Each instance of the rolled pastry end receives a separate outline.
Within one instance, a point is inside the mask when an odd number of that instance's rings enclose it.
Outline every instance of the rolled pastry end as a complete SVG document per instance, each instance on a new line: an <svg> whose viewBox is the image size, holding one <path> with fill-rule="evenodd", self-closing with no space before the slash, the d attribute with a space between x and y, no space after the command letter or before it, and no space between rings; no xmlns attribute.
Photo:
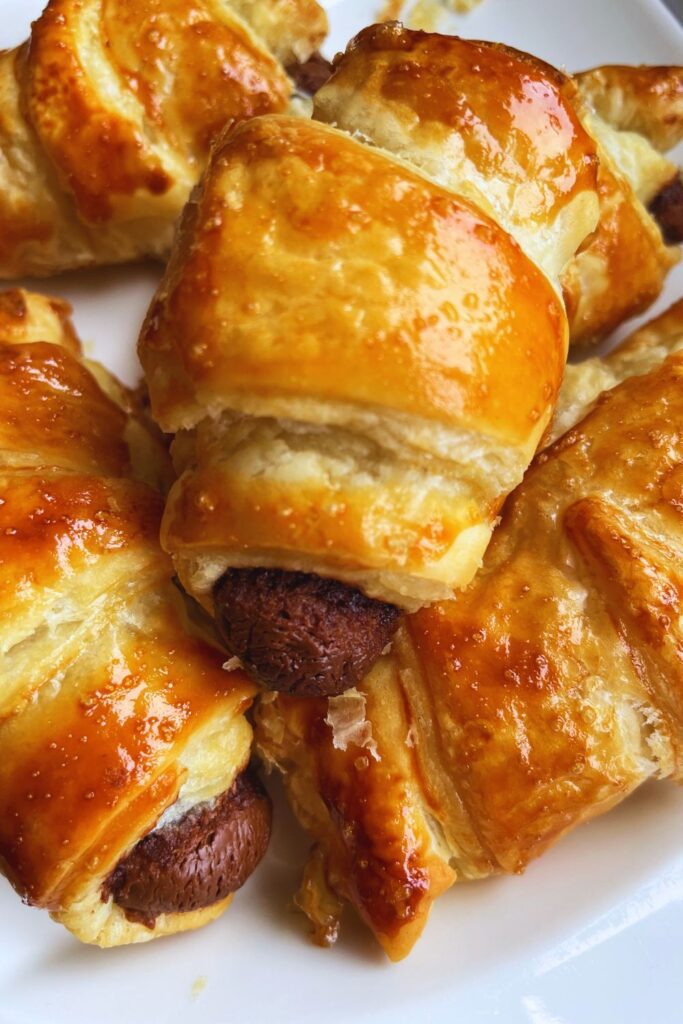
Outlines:
<svg viewBox="0 0 683 1024"><path fill-rule="evenodd" d="M191 809L177 820L168 822L147 835L120 861L101 889L104 902L110 898L125 911L127 919L153 929L159 915L182 914L202 910L221 903L244 884L266 852L271 830L271 803L265 791L255 776L245 770L237 778L231 789L214 800Z"/></svg>
<svg viewBox="0 0 683 1024"><path fill-rule="evenodd" d="M199 928L219 917L227 908L236 889L256 867L267 846L270 823L269 800L247 772L253 733L244 715L238 692L222 707L212 708L208 718L196 727L184 747L150 791L149 786L130 803L120 821L112 821L105 840L90 855L87 862L51 902L51 916L84 942L105 948L148 941ZM203 681L221 686L220 671Z"/></svg>
<svg viewBox="0 0 683 1024"><path fill-rule="evenodd" d="M401 615L397 607L368 597L359 590L346 584L307 573L265 569L230 569L214 587L214 601L217 625L226 647L260 683L269 689L298 696L334 697L359 683L392 640Z"/></svg>

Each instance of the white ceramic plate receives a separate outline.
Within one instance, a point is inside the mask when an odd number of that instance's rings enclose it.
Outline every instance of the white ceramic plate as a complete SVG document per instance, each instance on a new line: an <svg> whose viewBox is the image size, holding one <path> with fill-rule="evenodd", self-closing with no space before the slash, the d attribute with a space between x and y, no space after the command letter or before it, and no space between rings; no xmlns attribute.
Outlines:
<svg viewBox="0 0 683 1024"><path fill-rule="evenodd" d="M23 907L7 885L0 882L0 1024L112 1024L156 1021L189 1024L256 1024L377 1022L383 1024L501 1021L505 1024L680 1024L683 937L683 794L671 785L648 786L621 808L573 834L520 878L508 878L457 887L439 901L425 935L408 961L391 967L358 924L349 918L335 950L323 951L308 944L304 921L288 909L307 845L281 799L277 803L277 828L267 861L238 896L225 918L200 932L139 947L105 951L80 946L43 913ZM485 0L479 11L452 20L452 30L475 37L503 40L573 70L605 62L683 63L683 30L656 0ZM67 276L41 284L43 289L73 301L78 328L93 354L129 381L138 377L132 346L157 275L156 268L140 267ZM331 0L332 50L342 48L351 35L374 17L382 0ZM0 47L23 40L43 0L0 0ZM659 309L683 293L683 269L673 275Z"/></svg>

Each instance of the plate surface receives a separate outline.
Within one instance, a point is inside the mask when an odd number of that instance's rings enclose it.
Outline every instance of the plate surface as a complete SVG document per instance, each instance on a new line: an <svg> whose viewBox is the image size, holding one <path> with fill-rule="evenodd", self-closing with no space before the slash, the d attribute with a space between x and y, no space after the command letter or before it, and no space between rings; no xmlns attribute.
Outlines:
<svg viewBox="0 0 683 1024"><path fill-rule="evenodd" d="M648 786L611 814L574 833L520 878L499 879L455 888L439 901L422 941L404 964L390 966L350 914L336 950L322 951L307 943L305 923L288 909L308 844L281 800L277 801L277 829L266 864L240 893L224 919L198 933L143 946L105 952L81 946L43 913L23 907L5 883L0 882L0 1024L113 1024L157 1021L190 1024L257 1024L374 1022L384 1024L502 1021L506 1024L643 1024L678 1024L682 1020L680 979L683 942L683 794L672 785ZM683 63L683 29L656 0L486 0L481 8L466 17L453 17L451 27L462 35L506 41L573 70L608 62ZM33 286L74 302L76 323L89 351L130 382L138 378L133 342L159 271L147 266L69 275ZM382 0L330 0L333 36L328 50L341 49L351 35L374 17ZM43 0L0 0L0 47L20 42ZM677 269L657 309L683 294L683 269Z"/></svg>

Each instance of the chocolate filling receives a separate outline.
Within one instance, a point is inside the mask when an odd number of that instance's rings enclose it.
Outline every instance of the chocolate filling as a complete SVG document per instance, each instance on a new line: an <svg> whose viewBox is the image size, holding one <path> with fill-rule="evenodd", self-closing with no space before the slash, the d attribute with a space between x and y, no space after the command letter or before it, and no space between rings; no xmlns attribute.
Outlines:
<svg viewBox="0 0 683 1024"><path fill-rule="evenodd" d="M116 903L125 910L128 919L153 929L157 915L189 912L213 905L241 887L259 863L267 849L271 826L271 806L269 798L258 780L246 770L239 775L231 789L213 801L192 809L180 819L148 834L119 863L102 887L102 898L106 901L111 895Z"/></svg>
<svg viewBox="0 0 683 1024"><path fill-rule="evenodd" d="M286 68L287 73L294 82L298 91L312 97L329 79L333 71L333 65L319 53L314 53L307 61L291 65Z"/></svg>
<svg viewBox="0 0 683 1024"><path fill-rule="evenodd" d="M371 599L353 587L311 574L267 569L231 569L219 580L214 589L215 616L219 632L226 647L262 685L270 689L298 696L328 697L340 694L360 682L391 640L399 622L401 612L395 606Z"/></svg>
<svg viewBox="0 0 683 1024"><path fill-rule="evenodd" d="M663 188L651 203L649 209L659 226L667 244L678 244L683 242L683 179L678 175Z"/></svg>

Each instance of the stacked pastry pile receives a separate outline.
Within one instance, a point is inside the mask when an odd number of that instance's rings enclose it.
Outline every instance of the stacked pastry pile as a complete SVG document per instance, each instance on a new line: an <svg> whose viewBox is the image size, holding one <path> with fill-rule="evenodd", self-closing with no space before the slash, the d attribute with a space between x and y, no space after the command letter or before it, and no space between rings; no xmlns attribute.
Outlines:
<svg viewBox="0 0 683 1024"><path fill-rule="evenodd" d="M598 338L657 294L676 256L644 203L661 210L678 190L676 169L646 138L670 146L679 133L660 134L680 102L682 74L673 68L634 74L623 68L580 76L580 87L533 59L499 47L411 33L393 25L364 31L335 63L334 75L316 96L313 116L338 130L271 118L249 123L220 142L199 193L186 214L170 265L141 338L154 414L167 431L183 430L174 448L179 477L166 508L163 537L185 586L216 616L224 641L264 686L291 695L262 700L257 715L260 752L282 770L293 805L318 844L301 898L322 934L335 930L334 897L354 901L391 956L404 956L421 930L433 899L454 880L520 868L568 827L615 803L646 777L675 770L670 727L652 728L664 716L663 697L638 671L644 643L631 664L580 554L583 533L610 537L625 511L642 519L642 496L631 453L638 450L643 475L656 470L649 429L671 431L660 475L677 474L676 429L657 421L676 399L677 379L669 365L656 381L637 438L628 433L629 394L607 405L581 436L528 475L497 530L478 577L465 593L504 497L519 480L556 401L555 366L543 362L566 330L564 312L530 262L563 287L576 342ZM432 251L417 250L409 167L420 169L420 213L448 192L495 219L516 241L527 265L496 266L504 242L489 234L486 274L477 265L476 229L453 258L440 235L438 269L447 272L450 306L434 296ZM433 605L402 621L392 647L356 687L396 626L385 601L410 609ZM400 174L401 192L388 218L382 176ZM527 281L536 299L520 318L527 343L520 347L515 315ZM591 363L573 389L584 393L611 368ZM676 540L674 519L650 527L669 550ZM621 528L637 573L638 553L632 522ZM486 283L512 282L500 306ZM393 235L368 249L385 216ZM612 457L623 430L627 468ZM557 319L555 336L529 310ZM646 505L663 501L652 482ZM660 553L661 587L671 571ZM676 100L656 109L651 94ZM530 444L519 447L519 416ZM518 95L532 97L516 119Z"/></svg>
<svg viewBox="0 0 683 1024"><path fill-rule="evenodd" d="M564 370L569 343L595 342L658 296L682 236L683 187L665 154L683 135L682 69L601 68L572 79L535 58L505 46L408 31L398 24L368 27L328 69L313 54L324 32L324 15L305 0L183 4L150 0L124 12L117 1L51 0L27 48L5 55L0 183L4 274L167 254L176 215L189 197L139 343L154 419L173 439L174 482L166 500L160 536L205 637L190 637L156 538L158 498L128 477L164 463L157 439L103 372L85 366L70 335L49 333L56 322L19 314L0 331L7 348L7 525L11 628L4 648L1 741L10 754L0 772L0 857L15 886L90 942L132 941L195 925L218 912L260 859L268 835L268 803L246 768L252 736L244 713L257 690L256 741L262 760L280 769L294 809L316 843L299 899L324 942L336 936L340 900L353 902L393 959L411 950L435 898L455 881L520 869L572 826L614 805L648 777L677 776L680 721L683 473L680 435L683 309L680 305L609 357ZM314 97L312 117L283 69L295 60ZM17 428L18 395L45 411L27 434Z"/></svg>

